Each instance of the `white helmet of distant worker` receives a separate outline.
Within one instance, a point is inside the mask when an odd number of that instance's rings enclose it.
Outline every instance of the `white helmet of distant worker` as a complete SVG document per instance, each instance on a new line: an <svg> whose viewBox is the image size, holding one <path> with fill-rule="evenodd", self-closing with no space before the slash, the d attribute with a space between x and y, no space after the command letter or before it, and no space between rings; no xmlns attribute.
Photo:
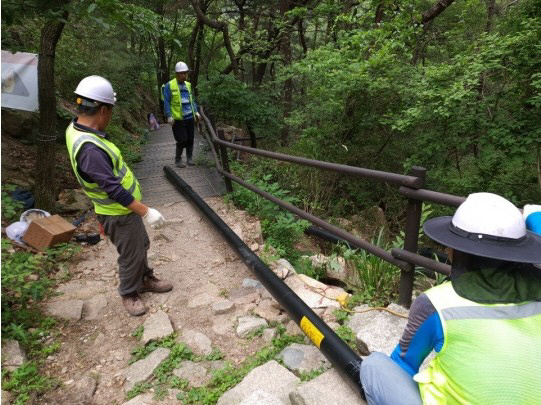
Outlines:
<svg viewBox="0 0 541 405"><path fill-rule="evenodd" d="M189 72L189 69L186 63L182 62L178 62L175 66L175 72L178 73L185 72Z"/></svg>
<svg viewBox="0 0 541 405"><path fill-rule="evenodd" d="M111 83L106 79L100 76L92 75L81 80L74 93L84 98L103 103L111 105L114 105L116 101L116 93L114 93Z"/></svg>

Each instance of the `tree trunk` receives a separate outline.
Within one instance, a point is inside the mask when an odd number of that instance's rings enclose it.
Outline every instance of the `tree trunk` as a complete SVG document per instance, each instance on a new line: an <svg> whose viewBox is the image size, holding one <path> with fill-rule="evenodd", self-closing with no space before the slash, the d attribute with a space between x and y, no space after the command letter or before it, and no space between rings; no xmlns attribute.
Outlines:
<svg viewBox="0 0 541 405"><path fill-rule="evenodd" d="M64 10L61 20L47 20L41 30L39 59L38 64L38 97L40 109L39 130L36 141L37 146L35 194L36 207L49 211L53 210L57 194L55 183L55 159L56 137L56 101L54 75L55 57L56 47L64 27L65 21L68 17L68 12Z"/></svg>
<svg viewBox="0 0 541 405"><path fill-rule="evenodd" d="M280 42L280 46L282 54L282 58L284 66L290 66L292 61L292 56L289 26L285 25L285 23L281 33ZM287 78L284 83L283 114L284 121L289 117L292 104L293 82L291 78ZM282 146L286 146L289 142L289 128L285 123L282 129L280 142ZM289 0L281 0L280 7L280 11L281 17L285 19L285 15L291 6Z"/></svg>

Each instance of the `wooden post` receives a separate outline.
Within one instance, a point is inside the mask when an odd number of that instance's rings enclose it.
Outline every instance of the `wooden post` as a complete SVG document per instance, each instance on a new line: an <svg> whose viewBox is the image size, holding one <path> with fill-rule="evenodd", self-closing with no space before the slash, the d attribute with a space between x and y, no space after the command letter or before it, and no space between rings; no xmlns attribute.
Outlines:
<svg viewBox="0 0 541 405"><path fill-rule="evenodd" d="M228 158L227 148L223 145L219 145L220 155L221 157L223 170L227 172L228 173L230 173ZM224 179L226 187L226 192L229 193L233 191L232 183L230 178L224 176ZM225 140L224 131L223 129L218 129L217 132L218 138L221 140Z"/></svg>
<svg viewBox="0 0 541 405"><path fill-rule="evenodd" d="M408 200L406 214L406 222L404 244L404 249L413 253L417 253L418 239L422 209L422 201L410 198ZM411 305L412 294L414 279L414 265L410 263L408 271L401 270L398 304L407 307ZM412 175L420 178L423 180L419 188L423 188L426 175L426 168L414 166L412 169Z"/></svg>

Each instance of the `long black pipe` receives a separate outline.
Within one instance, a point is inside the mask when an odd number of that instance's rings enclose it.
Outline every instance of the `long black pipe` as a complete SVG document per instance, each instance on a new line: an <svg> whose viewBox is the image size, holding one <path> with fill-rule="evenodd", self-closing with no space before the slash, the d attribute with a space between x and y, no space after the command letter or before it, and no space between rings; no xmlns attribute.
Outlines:
<svg viewBox="0 0 541 405"><path fill-rule="evenodd" d="M360 367L362 360L345 342L338 337L334 331L313 312L311 308L307 305L255 254L249 248L235 233L204 201L199 195L168 166L164 166L163 170L168 178L180 192L196 206L210 221L222 235L260 282L288 313L304 332L326 357L346 379L353 388L364 398L364 393L360 377Z"/></svg>

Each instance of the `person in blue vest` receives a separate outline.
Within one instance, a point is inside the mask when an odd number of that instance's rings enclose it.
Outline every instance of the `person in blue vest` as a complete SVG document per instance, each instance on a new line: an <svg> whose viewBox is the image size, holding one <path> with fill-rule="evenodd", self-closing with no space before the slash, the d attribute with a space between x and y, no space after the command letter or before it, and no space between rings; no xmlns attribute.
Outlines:
<svg viewBox="0 0 541 405"><path fill-rule="evenodd" d="M194 141L195 121L200 119L200 115L197 110L197 105L193 95L191 83L187 81L189 70L188 66L183 62L178 62L175 66L175 78L166 83L163 90L165 114L167 118L167 122L172 126L173 133L176 143L175 162L176 166L181 168L186 167L182 160L183 149L186 149L186 161L188 165L193 166L194 164L192 158Z"/></svg>
<svg viewBox="0 0 541 405"><path fill-rule="evenodd" d="M541 402L541 270L532 264L541 262L541 236L528 230L522 212L503 197L489 193L476 193L468 196L452 217L441 217L429 220L424 225L425 234L440 244L452 248L451 280L428 290L417 298L411 307L407 325L399 343L390 357L382 353L374 352L361 363L361 380L368 404L388 405L395 404L497 404L532 404ZM420 366L433 349L436 354L426 369L419 371Z"/></svg>
<svg viewBox="0 0 541 405"><path fill-rule="evenodd" d="M137 316L146 313L146 308L140 296L144 292L154 292L161 293L169 291L174 287L171 283L158 279L148 264L147 255L150 243L143 221L154 228L165 224L165 219L157 209L150 208L141 202L142 198L141 188L134 174L123 159L121 152L110 140L105 130L110 122L116 100L116 95L110 82L101 76L90 76L83 79L76 88L77 116L68 127L66 131L66 143L73 171L83 190L93 203L98 220L117 249L120 281L118 290L125 308L130 315Z"/></svg>

